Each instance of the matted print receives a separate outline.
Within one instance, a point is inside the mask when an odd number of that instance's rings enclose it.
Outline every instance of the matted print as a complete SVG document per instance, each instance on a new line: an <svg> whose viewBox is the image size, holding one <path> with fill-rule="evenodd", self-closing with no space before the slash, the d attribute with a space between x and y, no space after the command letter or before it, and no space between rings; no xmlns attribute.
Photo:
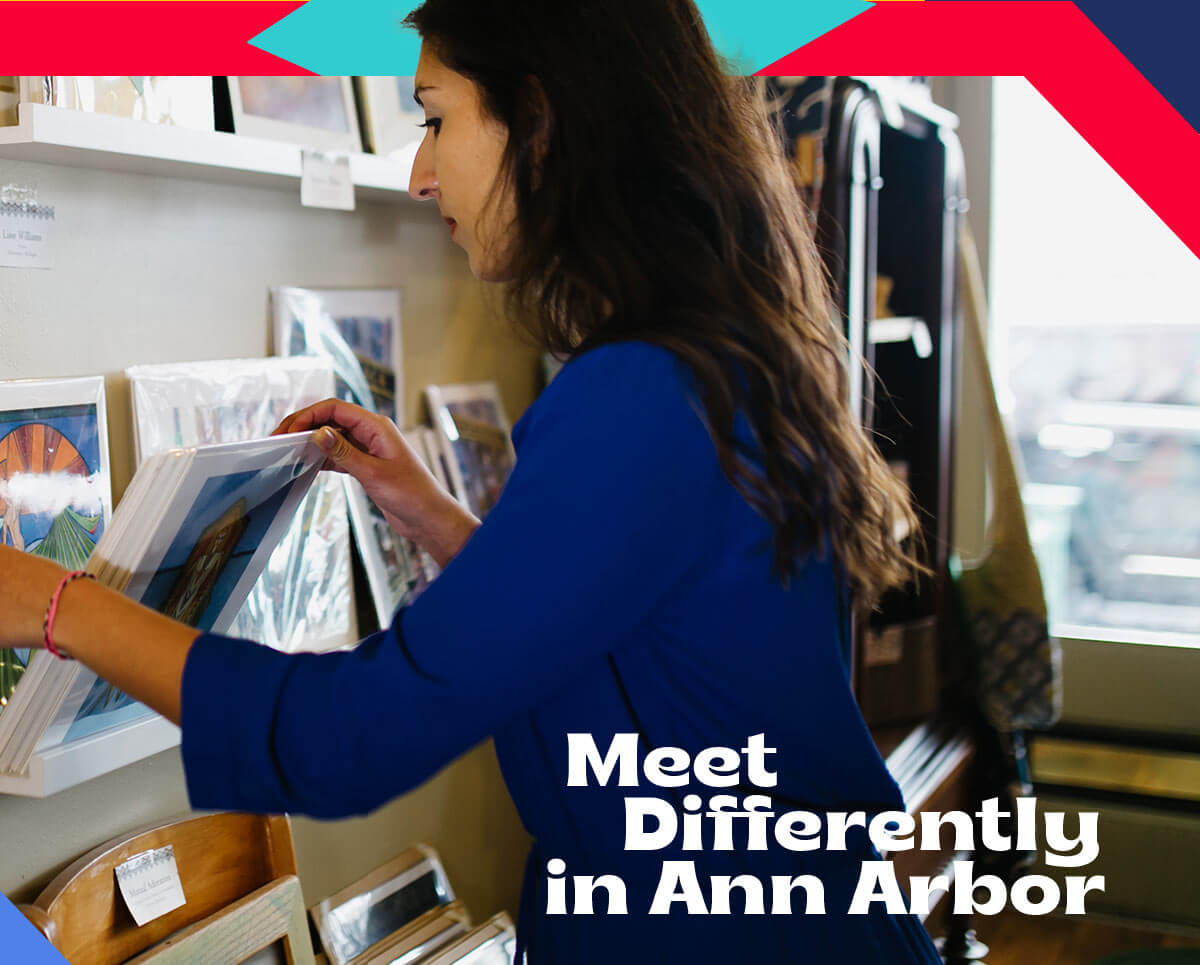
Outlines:
<svg viewBox="0 0 1200 965"><path fill-rule="evenodd" d="M330 359L334 369L337 397L391 417L395 417L400 353L399 291L394 290L306 289L283 287L273 290L273 337L276 351L284 356L317 355ZM404 553L402 542L356 480L344 475L343 480L357 543L362 557L380 626L388 626L397 608L405 603L417 574Z"/></svg>
<svg viewBox="0 0 1200 965"><path fill-rule="evenodd" d="M108 459L107 420L102 377L58 380L28 380L0 383L0 544L48 558L70 569L82 569L107 525L112 505ZM0 714L29 665L29 650L0 650Z"/></svg>
<svg viewBox="0 0 1200 965"><path fill-rule="evenodd" d="M471 384L427 387L426 394L432 424L439 437L456 495L480 520L495 505L515 464L516 456L510 438L510 427L494 381Z"/></svg>
<svg viewBox="0 0 1200 965"><path fill-rule="evenodd" d="M316 471L316 453L290 437L194 449L185 472L153 534L149 547L140 561L131 564L132 576L123 593L136 601L203 630L227 633L309 488L303 476ZM77 710L63 709L41 746L71 741L151 713L98 678ZM65 734L60 729L69 720Z"/></svg>
<svg viewBox="0 0 1200 965"><path fill-rule="evenodd" d="M323 150L362 151L351 78L347 77L312 76L229 76L228 86L235 133L291 142Z"/></svg>
<svg viewBox="0 0 1200 965"><path fill-rule="evenodd" d="M186 516L186 520L139 600L142 604L202 630L212 630L236 584L242 578L286 499L293 476L290 466L260 472L246 472L209 479Z"/></svg>
<svg viewBox="0 0 1200 965"><path fill-rule="evenodd" d="M403 410L401 295L397 289L317 289L279 288L274 291L274 343L277 354L285 356L318 354L331 358L338 381L338 396L380 413L401 425Z"/></svg>
<svg viewBox="0 0 1200 965"><path fill-rule="evenodd" d="M366 147L377 155L411 160L425 135L422 125L425 119L423 110L415 100L414 77L369 76L354 78L362 117Z"/></svg>
<svg viewBox="0 0 1200 965"><path fill-rule="evenodd" d="M286 415L334 394L334 379L328 359L300 356L291 358L250 359L140 366L127 369L134 406L135 438L140 459L170 448L265 438ZM322 475L305 497L293 521L228 633L289 652L318 651L351 646L357 639L353 608L348 519L343 481L333 473Z"/></svg>
<svg viewBox="0 0 1200 965"><path fill-rule="evenodd" d="M427 913L450 905L456 898L436 852L426 845L420 843L310 909L310 915L332 965L344 965Z"/></svg>
<svg viewBox="0 0 1200 965"><path fill-rule="evenodd" d="M506 913L501 912L473 930L466 936L427 959L428 965L512 965L516 950L516 937L514 925Z"/></svg>

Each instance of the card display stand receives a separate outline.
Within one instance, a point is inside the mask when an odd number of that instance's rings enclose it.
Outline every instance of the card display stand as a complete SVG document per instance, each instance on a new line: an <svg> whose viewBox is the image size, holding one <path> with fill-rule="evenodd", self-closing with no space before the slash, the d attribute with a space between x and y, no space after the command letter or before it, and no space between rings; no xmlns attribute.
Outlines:
<svg viewBox="0 0 1200 965"><path fill-rule="evenodd" d="M160 961L240 961L266 943L282 940L290 963L301 965L314 961L296 876L297 866L287 817L220 813L185 818L140 829L102 844L67 867L43 891L33 904L18 907L72 965L117 965L152 948L167 953ZM118 888L115 869L137 855L171 846L186 900L183 905L139 927L130 915ZM243 956L189 955L216 940L234 945ZM158 944L171 937L187 940L177 953Z"/></svg>

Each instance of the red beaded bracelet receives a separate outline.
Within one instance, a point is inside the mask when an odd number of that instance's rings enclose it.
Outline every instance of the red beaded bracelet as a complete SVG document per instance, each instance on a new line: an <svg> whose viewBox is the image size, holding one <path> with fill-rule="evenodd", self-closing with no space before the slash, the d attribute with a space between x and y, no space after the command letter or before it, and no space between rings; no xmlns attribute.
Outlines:
<svg viewBox="0 0 1200 965"><path fill-rule="evenodd" d="M67 573L59 582L50 599L45 616L43 626L43 641L45 649L60 660L69 660L73 659L70 654L62 650L54 643L52 634L54 621L56 617L61 596L65 588L72 582L81 578L95 579L94 574L80 570Z"/></svg>

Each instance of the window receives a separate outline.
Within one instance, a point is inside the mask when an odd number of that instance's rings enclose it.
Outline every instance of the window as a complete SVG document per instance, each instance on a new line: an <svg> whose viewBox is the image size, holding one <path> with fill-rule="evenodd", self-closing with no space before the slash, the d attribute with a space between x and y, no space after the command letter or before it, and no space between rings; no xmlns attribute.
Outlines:
<svg viewBox="0 0 1200 965"><path fill-rule="evenodd" d="M1025 79L1000 77L994 81L990 291L993 323L991 345L1001 404L1020 449L1028 483L1024 493L1031 532L1042 570L1054 634L1065 637L1200 647L1200 262ZM1180 191L1190 191L1168 157L1162 157L1162 177L1180 177ZM1133 120L1114 115L1134 138L1143 136Z"/></svg>

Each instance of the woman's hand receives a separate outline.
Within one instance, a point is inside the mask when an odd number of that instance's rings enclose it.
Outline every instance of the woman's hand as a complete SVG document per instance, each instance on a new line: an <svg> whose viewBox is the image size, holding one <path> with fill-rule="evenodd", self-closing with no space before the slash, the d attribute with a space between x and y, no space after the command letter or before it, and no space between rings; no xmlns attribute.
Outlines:
<svg viewBox="0 0 1200 965"><path fill-rule="evenodd" d="M25 648L40 648L43 643L43 622L47 606L54 591L65 570L52 561L25 553L8 546L0 546L0 647Z"/></svg>
<svg viewBox="0 0 1200 965"><path fill-rule="evenodd" d="M395 531L426 549L442 567L453 558L480 522L446 492L389 419L342 400L328 399L285 417L274 434L316 430L313 441L328 457L324 468L345 472L356 478Z"/></svg>

